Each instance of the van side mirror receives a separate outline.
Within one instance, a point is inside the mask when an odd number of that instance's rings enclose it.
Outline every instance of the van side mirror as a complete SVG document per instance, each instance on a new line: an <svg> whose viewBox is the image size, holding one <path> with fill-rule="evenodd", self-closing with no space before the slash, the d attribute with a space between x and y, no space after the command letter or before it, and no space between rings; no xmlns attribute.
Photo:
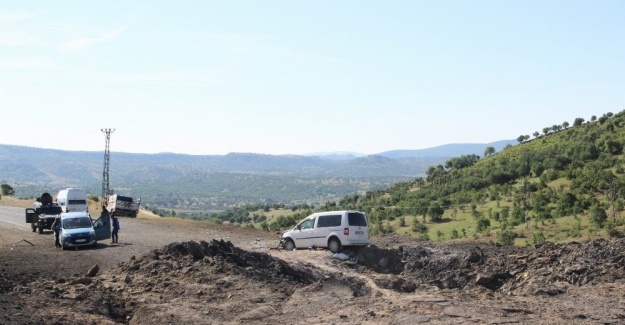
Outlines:
<svg viewBox="0 0 625 325"><path fill-rule="evenodd" d="M301 230L301 224L298 224L297 227L298 230Z"/></svg>

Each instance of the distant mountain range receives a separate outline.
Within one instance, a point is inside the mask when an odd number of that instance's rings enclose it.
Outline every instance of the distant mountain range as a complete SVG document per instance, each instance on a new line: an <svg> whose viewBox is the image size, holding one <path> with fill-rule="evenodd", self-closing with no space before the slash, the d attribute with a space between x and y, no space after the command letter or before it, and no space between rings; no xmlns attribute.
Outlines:
<svg viewBox="0 0 625 325"><path fill-rule="evenodd" d="M382 152L373 155L381 156L389 158L447 158L473 154L480 156L484 154L486 147L492 146L498 152L502 150L507 146L517 144L518 140L503 140L485 144L473 143L462 143L448 144L424 149L406 150L394 150ZM369 155L361 153L340 151L342 152L323 152L306 154L303 156L316 156L328 159L341 160L349 160Z"/></svg>
<svg viewBox="0 0 625 325"><path fill-rule="evenodd" d="M432 158L437 157L441 158L456 157L463 155L467 155L474 154L482 157L487 146L493 147L498 153L507 146L517 144L518 140L503 140L486 144L476 144L468 143L448 144L425 149L411 150L395 150L379 153L378 155L390 158L404 158L408 157L413 158L423 158L428 157Z"/></svg>
<svg viewBox="0 0 625 325"><path fill-rule="evenodd" d="M507 145L515 144L515 139L484 144L453 144L418 150L396 150L365 156L350 152L320 153L312 155L274 155L243 153L232 153L225 155L191 155L167 153L145 154L111 152L109 177L110 187L125 195L142 196L144 202L162 207L205 209L209 207L219 209L243 203L274 202L288 203L310 201L321 202L357 192L386 187L398 181L414 179L424 174L429 166L443 164L449 158L469 154L482 156L486 147L493 146L498 152ZM60 189L68 187L82 187L99 197L103 168L103 152L67 151L0 144L0 183L14 184L18 196L39 196L43 190L55 193Z"/></svg>

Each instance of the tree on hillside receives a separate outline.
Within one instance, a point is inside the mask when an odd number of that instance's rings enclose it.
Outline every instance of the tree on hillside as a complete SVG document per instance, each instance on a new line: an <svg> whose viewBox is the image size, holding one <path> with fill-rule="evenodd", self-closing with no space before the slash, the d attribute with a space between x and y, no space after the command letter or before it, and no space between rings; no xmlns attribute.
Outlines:
<svg viewBox="0 0 625 325"><path fill-rule="evenodd" d="M615 203L616 201L619 197L619 192L621 185L617 180L613 178L610 183L610 187L607 195L610 201L612 209L612 217L615 221L616 217L616 208Z"/></svg>
<svg viewBox="0 0 625 325"><path fill-rule="evenodd" d="M441 176L445 174L445 172L444 167L440 164L436 166L430 166L426 171L427 181L432 182L433 182Z"/></svg>
<svg viewBox="0 0 625 325"><path fill-rule="evenodd" d="M469 167L476 163L478 160L479 162L480 157L474 154L469 154L471 155L463 155L460 157L453 158L447 161L446 160L445 168L450 169L460 169Z"/></svg>
<svg viewBox="0 0 625 325"><path fill-rule="evenodd" d="M538 131L535 131L533 134L534 137L537 138L541 135L540 134Z"/></svg>
<svg viewBox="0 0 625 325"><path fill-rule="evenodd" d="M428 210L428 214L430 218L430 221L434 223L442 221L442 217L444 212L444 209L436 202L430 206Z"/></svg>
<svg viewBox="0 0 625 325"><path fill-rule="evenodd" d="M1 186L0 184L2 195L9 196L11 196L15 194L15 192L13 188L8 184L2 184Z"/></svg>
<svg viewBox="0 0 625 325"><path fill-rule="evenodd" d="M602 126L608 119L607 114L606 116L605 114L599 118L599 122Z"/></svg>
<svg viewBox="0 0 625 325"><path fill-rule="evenodd" d="M544 127L542 130L544 135L546 135L550 133L551 129L550 127Z"/></svg>
<svg viewBox="0 0 625 325"><path fill-rule="evenodd" d="M579 117L575 119L574 122L573 126L580 126L584 123L584 119Z"/></svg>
<svg viewBox="0 0 625 325"><path fill-rule="evenodd" d="M596 115L592 115L591 118L591 122L595 122L597 119Z"/></svg>
<svg viewBox="0 0 625 325"><path fill-rule="evenodd" d="M569 127L569 123L566 121L565 120L562 124L562 126L565 130L566 129Z"/></svg>
<svg viewBox="0 0 625 325"><path fill-rule="evenodd" d="M521 136L517 137L517 142L518 140L519 144L523 142L525 140L525 136L523 135L519 135Z"/></svg>
<svg viewBox="0 0 625 325"><path fill-rule="evenodd" d="M485 158L487 156L489 156L495 153L495 151L496 151L494 147L490 146L488 146L485 150L484 154Z"/></svg>
<svg viewBox="0 0 625 325"><path fill-rule="evenodd" d="M605 210L597 203L590 207L590 221L599 228L603 228L604 224L607 219L607 214Z"/></svg>

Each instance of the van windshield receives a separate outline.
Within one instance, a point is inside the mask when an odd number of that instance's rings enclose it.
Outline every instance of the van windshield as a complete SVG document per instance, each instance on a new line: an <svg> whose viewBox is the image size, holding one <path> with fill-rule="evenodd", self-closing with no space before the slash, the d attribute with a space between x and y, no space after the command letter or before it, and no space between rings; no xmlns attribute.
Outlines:
<svg viewBox="0 0 625 325"><path fill-rule="evenodd" d="M72 218L64 219L63 222L63 229L73 229L84 228L88 228L92 227L91 219L87 217L80 217L78 218Z"/></svg>
<svg viewBox="0 0 625 325"><path fill-rule="evenodd" d="M361 226L366 227L367 225L367 221L365 215L362 213L351 212L353 213L348 213L348 222L350 226Z"/></svg>

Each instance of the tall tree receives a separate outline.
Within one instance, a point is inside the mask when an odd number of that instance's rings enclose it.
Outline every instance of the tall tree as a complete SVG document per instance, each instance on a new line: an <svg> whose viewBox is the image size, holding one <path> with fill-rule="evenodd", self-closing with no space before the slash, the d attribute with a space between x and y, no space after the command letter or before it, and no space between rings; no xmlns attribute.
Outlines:
<svg viewBox="0 0 625 325"><path fill-rule="evenodd" d="M485 150L484 154L485 158L487 156L489 156L495 153L495 151L496 151L494 147L490 146L488 146Z"/></svg>
<svg viewBox="0 0 625 325"><path fill-rule="evenodd" d="M565 130L566 129L569 127L569 123L566 121L565 120L562 124L562 126Z"/></svg>
<svg viewBox="0 0 625 325"><path fill-rule="evenodd" d="M428 212L429 217L431 222L438 222L442 221L442 217L444 213L444 209L436 202L429 207Z"/></svg>
<svg viewBox="0 0 625 325"><path fill-rule="evenodd" d="M518 142L521 143L525 140L525 136L524 135L520 135L517 139Z"/></svg>
<svg viewBox="0 0 625 325"><path fill-rule="evenodd" d="M538 131L535 131L533 134L534 137L537 138L541 135L540 134Z"/></svg>
<svg viewBox="0 0 625 325"><path fill-rule="evenodd" d="M1 189L2 195L9 196L11 196L15 194L15 192L13 188L8 184L2 184L0 185Z"/></svg>
<svg viewBox="0 0 625 325"><path fill-rule="evenodd" d="M584 119L579 117L575 119L574 122L573 126L580 126L584 123Z"/></svg>
<svg viewBox="0 0 625 325"><path fill-rule="evenodd" d="M551 130L551 128L549 127L544 127L542 130L544 135L550 134L549 133Z"/></svg>

